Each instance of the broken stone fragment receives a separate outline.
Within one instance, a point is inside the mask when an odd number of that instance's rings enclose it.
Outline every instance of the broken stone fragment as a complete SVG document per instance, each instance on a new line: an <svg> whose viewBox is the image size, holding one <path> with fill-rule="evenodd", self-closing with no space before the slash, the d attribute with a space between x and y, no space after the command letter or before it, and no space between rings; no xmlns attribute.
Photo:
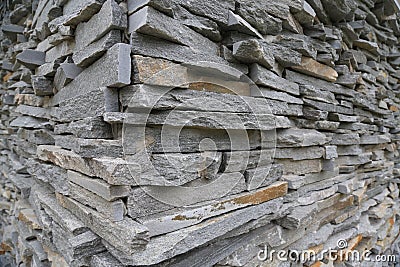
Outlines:
<svg viewBox="0 0 400 267"><path fill-rule="evenodd" d="M110 243L121 251L129 255L133 253L138 249L143 249L149 241L148 229L135 221L128 218L118 222L113 222L105 218L100 213L93 209L81 204L73 199L57 194L57 200L63 207L71 211L74 215L78 217L89 227L94 230L94 232L105 240Z"/></svg>
<svg viewBox="0 0 400 267"><path fill-rule="evenodd" d="M365 40L359 39L354 41L353 40L353 45L357 46L358 47L366 50L375 54L379 54L379 47L377 43Z"/></svg>
<svg viewBox="0 0 400 267"><path fill-rule="evenodd" d="M43 76L32 75L31 77L32 79L32 85L35 95L40 96L49 96L54 95L53 88L53 84L51 80Z"/></svg>
<svg viewBox="0 0 400 267"><path fill-rule="evenodd" d="M322 3L325 9L325 10L329 16L330 20L334 22L338 22L348 18L351 18L352 14L356 9L357 8L357 4L355 1L351 0L341 0L335 1L325 0L321 0Z"/></svg>
<svg viewBox="0 0 400 267"><path fill-rule="evenodd" d="M273 68L275 61L273 54L269 51L265 51L261 45L257 40L253 39L252 40L242 41L238 42L233 45L233 56L238 60L245 63L258 63L269 69Z"/></svg>
<svg viewBox="0 0 400 267"><path fill-rule="evenodd" d="M302 147L326 144L329 140L326 135L315 130L297 129L284 129L286 130L281 130L277 132L277 147Z"/></svg>
<svg viewBox="0 0 400 267"><path fill-rule="evenodd" d="M272 34L274 35L280 33L282 30L282 20L273 16L272 17L262 5L268 5L267 3L263 3L258 1L251 0L249 1L239 1L237 11L240 16L255 28L262 34Z"/></svg>

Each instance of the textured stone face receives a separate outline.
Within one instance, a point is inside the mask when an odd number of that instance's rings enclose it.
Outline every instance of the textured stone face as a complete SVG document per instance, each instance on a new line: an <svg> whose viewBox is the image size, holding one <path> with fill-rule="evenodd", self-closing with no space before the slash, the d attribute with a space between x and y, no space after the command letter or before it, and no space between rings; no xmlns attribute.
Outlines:
<svg viewBox="0 0 400 267"><path fill-rule="evenodd" d="M311 266L374 265L365 261L358 263L342 260L343 253L371 251L371 256L399 254L400 109L400 35L399 0L55 0L7 1L0 2L0 266L108 266L237 267L306 265ZM338 250L338 261L328 258L291 262L268 258L267 252L305 252L321 254L330 249Z"/></svg>

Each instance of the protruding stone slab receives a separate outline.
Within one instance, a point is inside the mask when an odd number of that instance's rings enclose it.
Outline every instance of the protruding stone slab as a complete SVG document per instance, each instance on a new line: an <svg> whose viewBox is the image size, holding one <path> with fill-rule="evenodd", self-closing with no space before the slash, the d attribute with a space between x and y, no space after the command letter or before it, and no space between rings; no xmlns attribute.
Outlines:
<svg viewBox="0 0 400 267"><path fill-rule="evenodd" d="M103 88L105 87L91 90L82 95L73 96L59 103L59 107L52 107L51 112L52 118L57 121L64 122L70 122L76 120L81 120L90 117L94 117L103 116L107 112L114 112L119 109L118 104L118 92L111 88ZM66 90L68 86L61 90Z"/></svg>
<svg viewBox="0 0 400 267"><path fill-rule="evenodd" d="M151 7L147 6L129 16L129 32L135 32L150 35L193 48L195 50L200 50L209 52L211 54L216 55L218 50L217 45L188 27L156 10Z"/></svg>
<svg viewBox="0 0 400 267"><path fill-rule="evenodd" d="M258 205L283 196L287 194L287 182L276 182L268 187L251 192L232 197L228 197L221 200L214 201L200 207L189 207L182 211L169 211L167 215L160 217L158 215L146 217L138 219L144 226L148 227L150 236L156 236L197 224L212 217L231 212L237 209L248 207L254 205ZM212 208L214 207L218 207L218 209Z"/></svg>
<svg viewBox="0 0 400 267"><path fill-rule="evenodd" d="M18 54L16 58L18 62L30 69L34 70L36 68L44 64L45 62L45 55L47 55L43 52L30 49L27 49L22 52Z"/></svg>
<svg viewBox="0 0 400 267"><path fill-rule="evenodd" d="M148 231L146 227L130 219L126 218L124 220L117 222L113 222L105 218L98 212L81 204L73 199L57 194L57 200L63 207L71 211L74 215L78 217L89 227L94 230L95 233L121 251L129 255L133 254L137 249L144 249L149 240Z"/></svg>
<svg viewBox="0 0 400 267"><path fill-rule="evenodd" d="M84 47L80 50L75 52L72 56L74 63L81 68L85 68L89 66L104 55L107 50L117 43L120 43L122 39L121 37L122 35L121 31L117 30L112 30L106 34L101 38L99 40L95 41L87 46Z"/></svg>
<svg viewBox="0 0 400 267"><path fill-rule="evenodd" d="M324 134L319 132L315 130L297 129L288 129L284 130L277 131L277 147L302 147L320 145L326 144L329 140Z"/></svg>
<svg viewBox="0 0 400 267"><path fill-rule="evenodd" d="M76 183L69 182L69 196L79 202L96 210L108 219L114 222L122 221L123 220L126 208L122 200L119 199L114 201L108 201L97 195L87 190L82 187L75 184Z"/></svg>
<svg viewBox="0 0 400 267"><path fill-rule="evenodd" d="M116 186L110 185L101 180L94 178L89 177L74 171L67 171L68 180L96 194L104 199L108 201L112 201L129 195L130 190L130 186Z"/></svg>
<svg viewBox="0 0 400 267"><path fill-rule="evenodd" d="M252 64L250 71L250 76L253 81L258 85L266 86L280 91L289 93L295 95L299 95L299 85L295 83L289 81L281 77L261 66L257 64Z"/></svg>
<svg viewBox="0 0 400 267"><path fill-rule="evenodd" d="M335 82L338 77L338 73L332 68L326 65L324 65L316 61L311 58L306 57L302 57L302 62L300 66L293 66L292 68L302 73L310 75L319 78L332 82Z"/></svg>
<svg viewBox="0 0 400 267"><path fill-rule="evenodd" d="M59 104L60 102L65 101L74 97L85 94L94 88L105 87L103 86L112 87L121 87L130 84L131 70L130 49L130 45L119 43L110 48L104 56L82 72L70 83L54 96L53 101L53 105Z"/></svg>
<svg viewBox="0 0 400 267"><path fill-rule="evenodd" d="M107 0L103 5L99 12L92 17L88 22L80 23L77 27L75 31L75 38L76 42L75 51L80 51L93 42L98 40L111 30L124 30L127 26L127 17L125 13L119 5L113 0Z"/></svg>

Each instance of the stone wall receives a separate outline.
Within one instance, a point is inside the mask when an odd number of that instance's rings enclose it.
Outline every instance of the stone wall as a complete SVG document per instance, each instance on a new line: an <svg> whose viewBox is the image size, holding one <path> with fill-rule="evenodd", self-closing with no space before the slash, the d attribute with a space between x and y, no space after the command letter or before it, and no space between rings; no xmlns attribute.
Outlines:
<svg viewBox="0 0 400 267"><path fill-rule="evenodd" d="M0 3L1 34L0 144L0 266L15 266L290 266L276 258L272 263L260 260L264 250L309 251L321 254L329 248L344 252L369 250L371 259L378 255L396 255L399 265L399 193L400 161L399 157L400 53L398 48L400 3L394 0L88 0L5 0ZM340 258L335 261L324 254L325 258L309 260L305 266L360 266L360 262L350 262ZM395 266L365 261L362 266Z"/></svg>

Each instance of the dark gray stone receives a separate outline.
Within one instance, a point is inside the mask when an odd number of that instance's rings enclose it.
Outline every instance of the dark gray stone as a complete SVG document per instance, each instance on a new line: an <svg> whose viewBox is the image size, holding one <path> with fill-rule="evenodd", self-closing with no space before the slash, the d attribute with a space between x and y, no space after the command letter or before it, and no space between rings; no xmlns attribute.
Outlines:
<svg viewBox="0 0 400 267"><path fill-rule="evenodd" d="M269 69L273 68L275 61L272 51L265 51L260 43L255 38L250 40L242 41L238 42L233 45L233 56L238 60L244 63L258 63Z"/></svg>
<svg viewBox="0 0 400 267"><path fill-rule="evenodd" d="M51 80L43 76L32 75L31 77L32 81L32 85L35 95L40 96L49 96L54 95L53 86L53 84Z"/></svg>
<svg viewBox="0 0 400 267"><path fill-rule="evenodd" d="M98 40L84 47L80 50L76 52L71 56L73 60L76 65L82 68L85 68L89 66L104 55L108 49L109 49L114 45L121 42L122 38L121 37L122 33L118 30L111 30L111 31Z"/></svg>
<svg viewBox="0 0 400 267"><path fill-rule="evenodd" d="M76 39L75 51L80 51L93 42L98 40L111 30L125 30L127 26L127 17L121 7L113 0L107 0L103 5L99 12L92 17L88 22L80 23L77 27L75 31L75 41Z"/></svg>
<svg viewBox="0 0 400 267"><path fill-rule="evenodd" d="M355 1L351 0L343 0L333 1L325 0L321 0L322 3L332 22L338 22L351 17L357 7L357 3Z"/></svg>
<svg viewBox="0 0 400 267"><path fill-rule="evenodd" d="M282 31L282 21L278 18L271 16L259 1L250 0L252 1L240 1L237 10L238 14L254 27L262 34L271 34L276 35Z"/></svg>
<svg viewBox="0 0 400 267"><path fill-rule="evenodd" d="M130 83L131 72L130 45L119 43L110 48L104 56L82 72L71 82L55 95L52 101L54 106L62 102L77 96L86 94L92 89L106 86L109 87L121 87Z"/></svg>
<svg viewBox="0 0 400 267"><path fill-rule="evenodd" d="M195 50L202 51L215 55L217 54L218 49L217 45L188 27L156 10L150 7L144 7L135 13L129 16L129 33L135 32L153 36L173 42L190 47Z"/></svg>
<svg viewBox="0 0 400 267"><path fill-rule="evenodd" d="M103 116L105 112L113 112L118 111L118 94L115 89L105 88L98 88L87 92L83 95L78 95L59 103L59 107L53 107L51 110L51 115L54 120L62 122L68 122L76 120L81 120L86 118L93 117ZM64 88L61 92L64 90L68 90L68 87L64 87Z"/></svg>
<svg viewBox="0 0 400 267"><path fill-rule="evenodd" d="M280 91L285 92L296 95L299 95L299 86L295 83L293 83L281 77L257 64L253 64L251 67L250 72L250 76L253 81L258 85L266 86Z"/></svg>

